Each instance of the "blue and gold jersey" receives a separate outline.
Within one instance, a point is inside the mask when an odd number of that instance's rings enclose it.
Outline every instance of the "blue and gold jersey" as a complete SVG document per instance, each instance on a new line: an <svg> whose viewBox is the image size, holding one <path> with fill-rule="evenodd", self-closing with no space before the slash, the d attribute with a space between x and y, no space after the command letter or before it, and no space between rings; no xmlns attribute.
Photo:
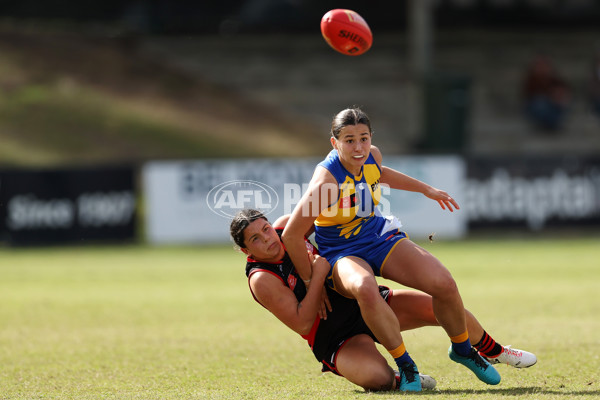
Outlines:
<svg viewBox="0 0 600 400"><path fill-rule="evenodd" d="M332 275L333 270L340 259L351 256L358 257L366 261L372 267L375 276L381 276L384 265L396 245L409 237L405 233L400 231L400 223L393 217L384 218L376 208L381 197L380 179L381 175L381 170L371 153L362 167L359 176L354 176L342 165L336 150L332 150L326 158L318 165L327 169L335 178L337 182L337 187L333 188L338 194L338 199L323 210L314 222L315 228L315 239L319 249L319 253L327 259L332 269L327 279L327 285L336 290ZM386 224L388 219L399 223Z"/></svg>
<svg viewBox="0 0 600 400"><path fill-rule="evenodd" d="M373 218L381 196L381 189L379 183L382 170L370 153L358 176L353 175L341 163L337 150L332 150L325 159L318 165L327 169L335 178L338 184L338 199L323 210L315 221L315 238L319 247L320 251L327 250L330 246L339 247L343 242L359 245L362 238L373 240L371 234L378 235L385 221L381 218Z"/></svg>

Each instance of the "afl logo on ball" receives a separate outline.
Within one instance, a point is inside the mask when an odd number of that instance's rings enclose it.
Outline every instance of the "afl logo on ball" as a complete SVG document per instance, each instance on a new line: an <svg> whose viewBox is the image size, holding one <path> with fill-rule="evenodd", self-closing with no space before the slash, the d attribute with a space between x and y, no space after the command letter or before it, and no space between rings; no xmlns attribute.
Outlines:
<svg viewBox="0 0 600 400"><path fill-rule="evenodd" d="M258 209L266 215L275 210L278 204L279 199L277 194L273 188L266 184L259 182L247 180L236 180L222 183L214 187L208 192L206 200L208 207L216 214L228 218L233 218L238 211L249 208Z"/></svg>

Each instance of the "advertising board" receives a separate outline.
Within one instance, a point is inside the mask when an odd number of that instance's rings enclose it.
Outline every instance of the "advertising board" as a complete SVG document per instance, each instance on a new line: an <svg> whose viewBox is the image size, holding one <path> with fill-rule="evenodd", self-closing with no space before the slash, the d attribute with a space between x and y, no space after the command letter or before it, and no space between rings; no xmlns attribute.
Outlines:
<svg viewBox="0 0 600 400"><path fill-rule="evenodd" d="M5 240L14 245L50 244L72 242L82 243L92 240L130 240L135 237L136 223L136 208L135 173L133 167L100 167L96 168L50 169L37 170L29 169L0 171L0 216L2 232Z"/></svg>
<svg viewBox="0 0 600 400"><path fill-rule="evenodd" d="M238 160L159 161L146 163L141 171L146 208L146 237L152 243L217 243L229 241L229 223L236 212L244 208L257 208L262 210L272 222L282 214L291 213L305 191L319 159L250 159ZM402 220L409 234L424 238L433 233L451 238L461 237L465 233L466 219L461 212L451 213L442 210L438 204L420 194L400 192L382 188L382 200L379 208L384 215L393 214ZM431 157L388 157L385 164L398 169L459 196L464 173L464 164L459 157L447 156Z"/></svg>

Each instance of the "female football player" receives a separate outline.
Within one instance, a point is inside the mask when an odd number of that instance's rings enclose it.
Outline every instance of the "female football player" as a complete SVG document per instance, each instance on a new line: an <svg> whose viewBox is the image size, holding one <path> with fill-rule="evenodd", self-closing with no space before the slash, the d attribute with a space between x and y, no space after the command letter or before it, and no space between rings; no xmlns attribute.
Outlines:
<svg viewBox="0 0 600 400"><path fill-rule="evenodd" d="M330 141L334 149L316 168L308 188L294 210L282 236L286 249L302 280L309 282L312 278L311 265L305 253L304 235L314 224L315 238L320 253L332 266L327 282L330 287L344 296L357 300L364 320L380 343L390 352L398 365L411 364L412 372L407 369L402 381L408 390L419 391L418 369L405 348L397 318L380 295L375 276L380 276L431 295L434 316L452 340L448 353L451 359L466 366L487 384L499 384L500 378L498 372L472 348L462 299L452 275L435 257L411 241L393 220L383 217L376 208L381 194L380 184L385 184L395 189L418 192L439 203L442 208L451 211L459 208L457 202L446 192L383 165L381 151L371 144L372 135L370 119L360 108L349 108L338 113L332 121Z"/></svg>
<svg viewBox="0 0 600 400"><path fill-rule="evenodd" d="M368 390L406 390L401 383L402 369L395 375L385 359L375 347L376 338L363 320L357 301L343 296L326 286L330 309L320 319L321 293L325 280L330 270L330 265L325 259L319 256L310 242L306 239L304 246L311 264L312 274L310 285L306 285L299 275L286 252L279 236L288 220L289 216L278 218L273 227L262 213L256 210L243 210L236 215L230 226L231 238L247 256L246 273L254 299L275 315L278 319L307 340L317 360L322 363L323 371L331 371ZM379 295L386 303L404 330L427 326L438 325L433 309L431 296L417 291L393 290L379 285ZM477 339L476 347L485 354L501 353L505 356L498 361L521 367L532 365L536 360L533 354L514 349L504 348L488 335L471 313L465 310L467 323L472 336ZM417 378L422 388L434 388L436 383L432 377L419 374ZM410 364L402 367L411 369Z"/></svg>

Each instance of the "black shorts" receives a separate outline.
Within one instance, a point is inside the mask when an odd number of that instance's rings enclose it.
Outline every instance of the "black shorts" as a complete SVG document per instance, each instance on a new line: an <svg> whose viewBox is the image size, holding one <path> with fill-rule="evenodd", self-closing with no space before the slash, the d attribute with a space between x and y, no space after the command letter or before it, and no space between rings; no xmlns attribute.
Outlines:
<svg viewBox="0 0 600 400"><path fill-rule="evenodd" d="M322 363L322 371L325 372L329 371L341 376L336 367L336 362L337 356L340 350L350 338L360 334L365 334L371 337L376 342L378 342L374 335L368 327L361 316L360 309L356 300L347 298L328 288L328 294L332 307L332 312L328 313L327 320L321 320L315 336L315 341L313 345L313 353L317 359ZM389 303L393 292L387 287L383 286L379 286L379 290L382 297Z"/></svg>

